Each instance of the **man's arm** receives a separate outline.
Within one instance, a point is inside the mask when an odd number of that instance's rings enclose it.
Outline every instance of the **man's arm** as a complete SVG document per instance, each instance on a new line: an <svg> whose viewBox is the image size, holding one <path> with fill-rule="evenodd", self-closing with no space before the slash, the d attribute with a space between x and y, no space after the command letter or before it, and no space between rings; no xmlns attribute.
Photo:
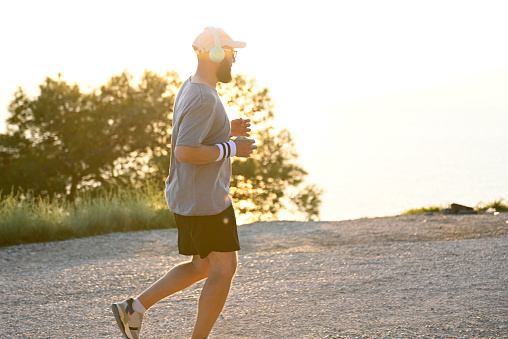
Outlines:
<svg viewBox="0 0 508 339"><path fill-rule="evenodd" d="M202 164L213 162L219 157L220 152L218 146L212 145L202 145L198 147L180 146L176 146L175 151L175 155L178 161L183 163Z"/></svg>
<svg viewBox="0 0 508 339"><path fill-rule="evenodd" d="M201 145L198 147L180 146L176 146L175 151L176 160L183 163L202 164L210 163L216 161L220 154L219 146L213 145ZM251 153L256 149L255 140L243 137L239 137L234 140L236 147L236 156L245 158L250 157Z"/></svg>

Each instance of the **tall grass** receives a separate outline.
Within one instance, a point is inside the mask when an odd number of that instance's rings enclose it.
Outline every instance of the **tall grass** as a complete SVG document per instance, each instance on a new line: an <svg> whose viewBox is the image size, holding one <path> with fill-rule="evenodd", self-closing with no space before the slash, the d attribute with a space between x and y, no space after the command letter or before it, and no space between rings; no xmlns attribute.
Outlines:
<svg viewBox="0 0 508 339"><path fill-rule="evenodd" d="M167 209L163 192L149 186L140 190L117 190L91 195L82 194L72 203L62 199L28 199L22 195L10 195L2 199L0 203L0 246L6 246L27 243L52 241L91 236L115 232L123 232L140 230L170 228L175 227L173 214Z"/></svg>

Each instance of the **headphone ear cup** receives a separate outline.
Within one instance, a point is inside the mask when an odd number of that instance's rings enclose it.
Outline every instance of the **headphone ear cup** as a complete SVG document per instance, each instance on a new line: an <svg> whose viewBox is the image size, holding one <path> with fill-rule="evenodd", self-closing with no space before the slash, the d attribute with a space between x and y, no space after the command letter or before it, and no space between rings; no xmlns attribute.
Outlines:
<svg viewBox="0 0 508 339"><path fill-rule="evenodd" d="M219 63L223 61L225 57L225 51L221 48L213 47L209 52L209 56L212 61L216 63Z"/></svg>

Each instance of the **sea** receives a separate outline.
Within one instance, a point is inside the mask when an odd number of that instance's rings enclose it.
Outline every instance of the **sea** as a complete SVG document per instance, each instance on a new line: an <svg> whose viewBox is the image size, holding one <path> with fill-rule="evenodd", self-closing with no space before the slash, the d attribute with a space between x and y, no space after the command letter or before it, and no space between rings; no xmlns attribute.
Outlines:
<svg viewBox="0 0 508 339"><path fill-rule="evenodd" d="M360 218L398 215L409 209L436 205L446 207L453 203L474 207L481 203L487 203L501 199L508 199L508 111L497 109L474 110L462 109L432 109L427 108L388 112L341 110L324 115L325 119L310 119L293 132L300 156L299 162L309 173L307 180L324 190L319 220L335 221Z"/></svg>

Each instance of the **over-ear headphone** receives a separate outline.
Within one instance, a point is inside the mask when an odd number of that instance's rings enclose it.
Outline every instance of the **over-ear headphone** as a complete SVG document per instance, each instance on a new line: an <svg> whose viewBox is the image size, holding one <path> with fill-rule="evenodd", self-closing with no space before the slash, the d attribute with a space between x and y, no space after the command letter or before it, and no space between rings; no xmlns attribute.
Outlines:
<svg viewBox="0 0 508 339"><path fill-rule="evenodd" d="M222 47L220 41L220 40L217 29L213 27L207 27L211 32L214 38L214 42L215 46L209 51L209 56L212 61L216 63L219 63L223 61L225 57L225 52Z"/></svg>

